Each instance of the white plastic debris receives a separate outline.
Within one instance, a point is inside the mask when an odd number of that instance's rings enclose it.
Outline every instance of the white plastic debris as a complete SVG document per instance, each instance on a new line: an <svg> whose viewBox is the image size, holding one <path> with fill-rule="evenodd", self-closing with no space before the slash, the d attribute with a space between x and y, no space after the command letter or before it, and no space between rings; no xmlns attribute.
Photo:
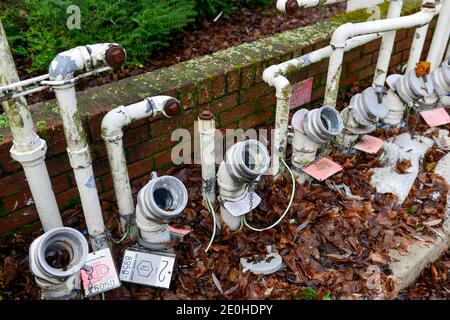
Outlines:
<svg viewBox="0 0 450 320"><path fill-rule="evenodd" d="M443 177L450 186L450 153L448 153L440 160L438 162L434 171L437 174Z"/></svg>
<svg viewBox="0 0 450 320"><path fill-rule="evenodd" d="M408 195L413 184L418 174L419 170L420 160L432 146L434 141L426 137L417 135L413 139L409 133L404 133L386 142L383 147L384 151L381 157L381 161L385 166L382 168L376 168L372 169L373 173L371 180L371 185L376 188L378 193L392 193L399 197L399 203L403 203ZM411 161L411 166L405 170L405 173L400 173L396 171L397 164L405 160Z"/></svg>
<svg viewBox="0 0 450 320"><path fill-rule="evenodd" d="M243 271L249 271L255 274L271 274L276 272L281 269L282 265L282 258L276 251L271 253L267 254L265 259L261 261L255 262L251 262L249 258L240 258L240 262L243 268Z"/></svg>

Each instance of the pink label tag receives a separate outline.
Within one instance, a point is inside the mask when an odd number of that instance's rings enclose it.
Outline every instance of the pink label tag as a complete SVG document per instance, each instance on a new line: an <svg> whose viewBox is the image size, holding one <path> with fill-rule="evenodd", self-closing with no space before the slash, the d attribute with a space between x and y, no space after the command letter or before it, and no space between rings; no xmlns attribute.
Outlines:
<svg viewBox="0 0 450 320"><path fill-rule="evenodd" d="M450 117L446 110L443 108L436 108L438 109L429 110L420 112L420 113L426 122L429 126L430 127L434 127L444 125L448 123L450 123Z"/></svg>
<svg viewBox="0 0 450 320"><path fill-rule="evenodd" d="M291 86L292 90L289 108L291 110L307 103L311 101L313 84L314 80L314 77L312 77L298 83L296 83Z"/></svg>
<svg viewBox="0 0 450 320"><path fill-rule="evenodd" d="M356 149L367 153L374 154L378 152L384 143L384 141L383 140L376 137L374 137L370 135L364 135L361 139L359 143L358 143L353 147Z"/></svg>
<svg viewBox="0 0 450 320"><path fill-rule="evenodd" d="M322 181L328 178L343 169L344 168L340 165L327 158L322 158L322 159L307 167L302 170L307 173L307 174L320 181Z"/></svg>
<svg viewBox="0 0 450 320"><path fill-rule="evenodd" d="M119 287L120 283L113 259L112 258L110 250L107 248L95 252L89 253L85 266L81 271L81 277L86 296L100 293Z"/></svg>
<svg viewBox="0 0 450 320"><path fill-rule="evenodd" d="M171 233L176 233L184 236L185 235L189 234L192 231L188 229L186 229L176 228L169 225L168 227L168 231Z"/></svg>

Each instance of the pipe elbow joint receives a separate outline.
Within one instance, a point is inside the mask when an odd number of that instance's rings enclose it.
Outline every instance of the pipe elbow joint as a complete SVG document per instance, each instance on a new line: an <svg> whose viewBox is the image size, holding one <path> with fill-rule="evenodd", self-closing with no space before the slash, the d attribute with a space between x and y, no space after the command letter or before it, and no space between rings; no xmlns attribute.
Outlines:
<svg viewBox="0 0 450 320"><path fill-rule="evenodd" d="M264 70L262 77L265 82L271 86L274 86L274 79L279 76L281 75L281 73L277 65L272 65Z"/></svg>
<svg viewBox="0 0 450 320"><path fill-rule="evenodd" d="M112 43L101 43L92 45L80 46L74 48L58 54L52 61L49 68L49 72L50 80L54 81L69 80L74 78L77 74L77 73L90 71L102 66L109 66L113 68L118 68L125 62L126 56L126 50L119 45Z"/></svg>
<svg viewBox="0 0 450 320"><path fill-rule="evenodd" d="M177 115L181 109L181 105L180 101L170 96L156 96L154 97L147 98L148 109L152 111L155 116L158 112L159 113L163 114L165 118L170 118Z"/></svg>
<svg viewBox="0 0 450 320"><path fill-rule="evenodd" d="M109 141L115 141L122 138L123 134L123 127L131 123L131 119L128 112L126 107L122 106L114 109L108 112L104 117L102 121L101 128L101 135L104 140Z"/></svg>
<svg viewBox="0 0 450 320"><path fill-rule="evenodd" d="M351 23L347 23L338 27L334 32L331 38L331 39L330 43L333 49L338 48L345 48L346 42L348 39L353 37L354 36L355 28L355 24Z"/></svg>
<svg viewBox="0 0 450 320"><path fill-rule="evenodd" d="M276 8L281 12L285 13L289 15L294 15L296 11L300 8L299 1L295 0L278 0L276 3Z"/></svg>
<svg viewBox="0 0 450 320"><path fill-rule="evenodd" d="M276 90L276 97L279 99L285 100L289 100L290 99L291 91L291 86L289 81L286 77L282 76L277 76L279 77L274 78L273 84Z"/></svg>

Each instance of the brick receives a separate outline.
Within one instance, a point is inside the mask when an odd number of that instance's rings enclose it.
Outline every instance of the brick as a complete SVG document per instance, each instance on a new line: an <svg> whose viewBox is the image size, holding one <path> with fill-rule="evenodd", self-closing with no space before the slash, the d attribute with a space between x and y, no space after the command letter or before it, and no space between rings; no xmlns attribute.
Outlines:
<svg viewBox="0 0 450 320"><path fill-rule="evenodd" d="M391 67L396 66L400 64L402 59L402 53L400 53L402 52L398 53L392 56L391 57L389 66Z"/></svg>
<svg viewBox="0 0 450 320"><path fill-rule="evenodd" d="M182 113L181 114L169 119L167 118L160 119L151 123L149 131L150 131L150 135L152 138L161 136L176 129L178 126L178 121L187 111L186 111ZM147 138L142 139L142 141L150 139L148 135Z"/></svg>
<svg viewBox="0 0 450 320"><path fill-rule="evenodd" d="M248 102L245 103L237 106L237 107L227 110L223 111L220 115L220 126L224 126L230 123L240 119L251 114L254 110L252 103Z"/></svg>
<svg viewBox="0 0 450 320"><path fill-rule="evenodd" d="M212 77L213 94L213 98L218 98L224 96L226 91L226 84L225 75L223 74L217 74Z"/></svg>
<svg viewBox="0 0 450 320"><path fill-rule="evenodd" d="M241 89L244 88L248 88L252 86L254 84L255 80L256 70L256 66L252 64L249 64L241 67Z"/></svg>
<svg viewBox="0 0 450 320"><path fill-rule="evenodd" d="M407 37L408 31L407 29L401 29L403 30L398 30L396 33L395 42L397 42L401 40L403 40Z"/></svg>
<svg viewBox="0 0 450 320"><path fill-rule="evenodd" d="M252 100L262 95L269 94L275 94L275 89L264 82L257 84L248 89L244 90L241 90L240 93L239 102L242 103Z"/></svg>
<svg viewBox="0 0 450 320"><path fill-rule="evenodd" d="M323 99L325 91L325 86L323 86L319 88L313 90L312 93L311 101L313 101L319 99Z"/></svg>
<svg viewBox="0 0 450 320"><path fill-rule="evenodd" d="M395 48L394 52L397 53L405 50L410 49L412 43L412 39L411 38L407 38L407 39L396 42L395 47Z"/></svg>
<svg viewBox="0 0 450 320"><path fill-rule="evenodd" d="M74 176L73 171L69 171L69 172L53 178L51 181L53 189L56 194L60 193L69 189L72 187L76 186L76 184Z"/></svg>
<svg viewBox="0 0 450 320"><path fill-rule="evenodd" d="M367 54L360 59L353 62L349 62L348 67L348 72L350 72L351 73L364 68L365 67L370 65L372 60L372 56L369 54Z"/></svg>
<svg viewBox="0 0 450 320"><path fill-rule="evenodd" d="M360 71L359 76L359 80L367 79L368 78L373 76L375 71L376 66L374 65L367 67L364 69Z"/></svg>
<svg viewBox="0 0 450 320"><path fill-rule="evenodd" d="M54 177L59 175L72 169L70 165L68 157L66 153L53 157L45 160L47 161L46 162L48 170L50 177Z"/></svg>
<svg viewBox="0 0 450 320"><path fill-rule="evenodd" d="M238 103L238 95L239 94L235 93L234 94L226 96L222 98L216 100L201 108L201 110L209 109L212 113L217 113L224 110L235 107Z"/></svg>
<svg viewBox="0 0 450 320"><path fill-rule="evenodd" d="M178 96L181 103L182 107L184 110L192 108L196 105L195 92L195 86L192 82L192 84L187 85L178 89Z"/></svg>
<svg viewBox="0 0 450 320"><path fill-rule="evenodd" d="M128 163L132 163L143 159L149 157L153 154L173 146L176 142L171 141L171 135L170 134L155 138L139 144L135 145L131 147L126 150L127 158Z"/></svg>
<svg viewBox="0 0 450 320"><path fill-rule="evenodd" d="M167 150L169 151L164 151L154 156L155 163L155 168L158 169L168 164L172 164L171 154L171 150Z"/></svg>
<svg viewBox="0 0 450 320"><path fill-rule="evenodd" d="M37 220L38 218L37 212L35 206L29 206L15 212L9 216L4 218L0 219L0 234L2 234L13 231L13 230L17 229L25 224L31 223Z"/></svg>
<svg viewBox="0 0 450 320"><path fill-rule="evenodd" d="M236 91L239 90L240 86L241 75L241 71L239 67L235 67L237 68L232 68L226 69L226 75L227 93L231 93Z"/></svg>
<svg viewBox="0 0 450 320"><path fill-rule="evenodd" d="M74 201L78 198L79 198L79 193L77 187L74 187L61 193L56 195L56 198L59 208L66 208L72 205Z"/></svg>
<svg viewBox="0 0 450 320"><path fill-rule="evenodd" d="M307 78L318 75L322 73L327 70L328 67L329 66L321 61L320 62L310 65L307 69Z"/></svg>
<svg viewBox="0 0 450 320"><path fill-rule="evenodd" d="M26 189L13 195L5 197L2 198L3 205L5 210L9 212L13 212L23 208L25 207L32 206L34 202L32 198L31 192L28 188Z"/></svg>
<svg viewBox="0 0 450 320"><path fill-rule="evenodd" d="M211 82L209 77L206 78L206 79L198 81L196 84L198 93L198 104L203 104L208 102L212 100L213 96L212 93Z"/></svg>
<svg viewBox="0 0 450 320"><path fill-rule="evenodd" d="M377 39L365 45L363 51L364 54L368 54L377 51L379 51L381 44L381 39Z"/></svg>
<svg viewBox="0 0 450 320"><path fill-rule="evenodd" d="M142 175L151 173L153 169L153 163L152 159L148 158L128 165L128 172L130 179L142 176Z"/></svg>
<svg viewBox="0 0 450 320"><path fill-rule="evenodd" d="M239 122L239 127L245 130L250 129L248 128L253 128L264 123L267 123L271 118L273 114L273 111L274 110L270 109L266 111L258 114L253 115Z"/></svg>
<svg viewBox="0 0 450 320"><path fill-rule="evenodd" d="M147 140L150 139L150 131L149 126L147 123L139 127L127 129L124 130L123 140L123 144L125 148L126 148L133 145ZM162 119L164 120L159 120L149 125L151 126L155 123L162 122L167 119Z"/></svg>
<svg viewBox="0 0 450 320"><path fill-rule="evenodd" d="M24 174L22 170L21 172L4 177L0 180L0 198L19 192L27 188L28 186L25 175Z"/></svg>
<svg viewBox="0 0 450 320"><path fill-rule="evenodd" d="M343 61L345 63L355 61L355 60L360 58L361 56L361 48L357 47L359 48L352 49L351 51L345 53Z"/></svg>

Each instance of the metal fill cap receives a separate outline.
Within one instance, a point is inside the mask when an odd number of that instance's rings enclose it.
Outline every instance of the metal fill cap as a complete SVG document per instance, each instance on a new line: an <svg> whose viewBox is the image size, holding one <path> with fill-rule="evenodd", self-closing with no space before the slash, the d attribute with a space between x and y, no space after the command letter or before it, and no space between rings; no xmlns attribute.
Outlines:
<svg viewBox="0 0 450 320"><path fill-rule="evenodd" d="M416 70L415 68L411 70L410 71L407 76L408 84L410 88L413 92L415 94L419 97L426 97L432 94L434 90L432 82L429 76L425 75L426 76L418 78L416 74ZM427 80L426 82L424 79L425 77Z"/></svg>
<svg viewBox="0 0 450 320"><path fill-rule="evenodd" d="M366 108L365 108L368 114L374 117L381 119L385 118L388 114L389 112L389 108L385 102L382 98L380 104L379 99L377 93L373 87L369 87L363 91L362 96L363 100L362 101Z"/></svg>

